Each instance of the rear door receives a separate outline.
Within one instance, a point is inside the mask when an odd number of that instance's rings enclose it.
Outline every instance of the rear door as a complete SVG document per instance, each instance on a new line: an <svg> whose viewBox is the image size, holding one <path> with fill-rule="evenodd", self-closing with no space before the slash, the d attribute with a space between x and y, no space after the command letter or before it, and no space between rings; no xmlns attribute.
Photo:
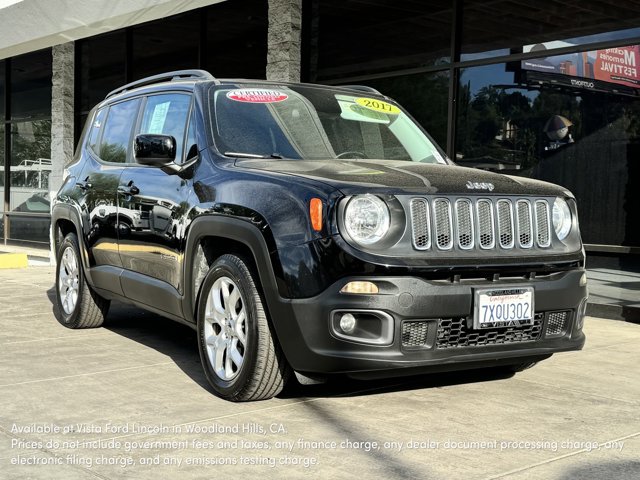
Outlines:
<svg viewBox="0 0 640 480"><path fill-rule="evenodd" d="M95 115L88 141L87 163L77 184L81 190L85 211L88 218L84 234L86 244L93 258L92 267L122 266L118 250L118 230L122 228L117 215L117 189L124 166L132 154L131 137L136 123L141 100L137 98L113 104L98 111Z"/></svg>
<svg viewBox="0 0 640 480"><path fill-rule="evenodd" d="M121 261L125 270L165 282L181 292L181 271L183 259L186 216L189 209L188 197L191 190L191 181L178 175L167 174L159 168L130 163L124 168L119 185L119 207L118 214L121 222L127 221L131 228L119 230L119 248ZM187 121L190 114L192 99L189 93L177 92L149 95L144 104L138 133L172 135L176 141L176 163L181 163L194 142L188 138ZM148 303L149 298L132 298L141 289L125 287L130 276L122 276L123 289L131 298Z"/></svg>

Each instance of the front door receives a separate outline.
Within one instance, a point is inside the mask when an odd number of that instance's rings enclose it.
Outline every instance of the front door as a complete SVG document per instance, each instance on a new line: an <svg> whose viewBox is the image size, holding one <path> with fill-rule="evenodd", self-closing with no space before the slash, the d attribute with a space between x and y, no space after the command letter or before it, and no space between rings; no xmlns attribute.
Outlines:
<svg viewBox="0 0 640 480"><path fill-rule="evenodd" d="M189 207L188 199L192 181L175 174L167 174L159 168L133 164L125 166L118 189L118 218L121 225L126 224L127 228L119 228L119 250L123 269L165 282L178 291L182 291L181 278L186 220ZM191 96L183 93L168 93L148 96L144 109L139 133L172 135L176 141L176 164L183 161L184 144L188 142L185 131L191 103Z"/></svg>

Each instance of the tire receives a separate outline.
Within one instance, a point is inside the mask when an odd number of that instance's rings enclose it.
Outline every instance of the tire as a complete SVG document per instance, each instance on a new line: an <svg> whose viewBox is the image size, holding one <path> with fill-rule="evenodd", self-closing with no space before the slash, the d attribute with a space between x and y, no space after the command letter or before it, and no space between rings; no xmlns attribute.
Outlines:
<svg viewBox="0 0 640 480"><path fill-rule="evenodd" d="M197 324L199 353L206 377L216 396L235 402L269 399L281 392L290 373L290 369L281 350L266 314L261 295L247 261L238 256L226 254L217 259L205 277L202 286L198 305Z"/></svg>
<svg viewBox="0 0 640 480"><path fill-rule="evenodd" d="M61 243L57 253L56 284L56 295L59 313L57 317L59 322L66 327L74 329L99 327L103 323L108 311L110 302L97 294L88 284L85 277L80 255L77 236L73 233L68 233Z"/></svg>

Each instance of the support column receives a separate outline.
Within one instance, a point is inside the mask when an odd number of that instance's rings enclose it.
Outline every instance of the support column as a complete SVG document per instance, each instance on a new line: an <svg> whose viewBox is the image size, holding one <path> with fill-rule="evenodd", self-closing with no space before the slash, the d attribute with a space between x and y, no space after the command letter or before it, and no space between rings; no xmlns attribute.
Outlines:
<svg viewBox="0 0 640 480"><path fill-rule="evenodd" d="M51 201L63 182L64 166L71 161L74 154L74 41L52 47L52 81L51 128L51 156L52 170L49 177L49 194ZM50 238L51 246L51 263L55 261L53 231Z"/></svg>
<svg viewBox="0 0 640 480"><path fill-rule="evenodd" d="M266 74L267 80L300 82L301 53L301 32L302 0L269 0L268 43Z"/></svg>

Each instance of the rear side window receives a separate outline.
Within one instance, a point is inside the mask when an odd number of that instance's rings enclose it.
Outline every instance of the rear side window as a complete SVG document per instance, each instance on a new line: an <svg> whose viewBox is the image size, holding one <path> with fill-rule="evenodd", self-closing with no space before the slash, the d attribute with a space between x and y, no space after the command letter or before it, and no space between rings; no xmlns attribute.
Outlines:
<svg viewBox="0 0 640 480"><path fill-rule="evenodd" d="M102 129L107 109L103 108L97 112L94 118L94 120L91 126L88 143L92 150L97 154L99 153L98 143Z"/></svg>
<svg viewBox="0 0 640 480"><path fill-rule="evenodd" d="M109 109L104 127L104 131L100 142L98 154L103 161L110 162L122 163L126 162L129 149L133 127L136 122L140 99L134 99L112 105Z"/></svg>
<svg viewBox="0 0 640 480"><path fill-rule="evenodd" d="M160 134L173 136L176 141L176 162L180 162L183 157L183 147L185 135L185 129L191 101L190 95L186 94L181 94L174 93L170 94L165 94L149 96L145 105L142 123L140 129L140 134Z"/></svg>

